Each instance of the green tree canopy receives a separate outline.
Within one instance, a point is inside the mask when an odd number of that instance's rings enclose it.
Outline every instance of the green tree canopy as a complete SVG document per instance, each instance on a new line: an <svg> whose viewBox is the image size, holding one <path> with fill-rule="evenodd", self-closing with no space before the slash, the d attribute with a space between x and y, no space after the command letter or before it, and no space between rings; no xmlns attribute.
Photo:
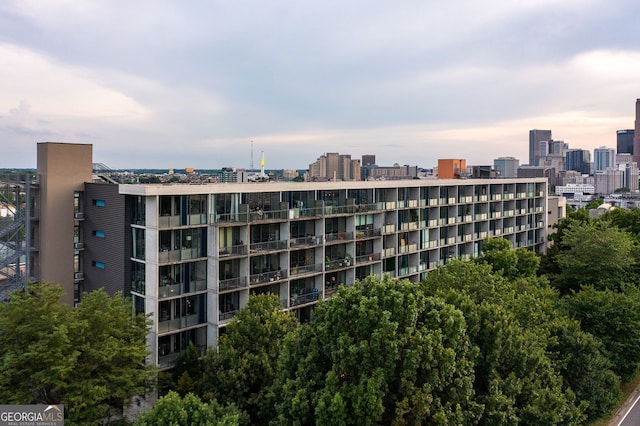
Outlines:
<svg viewBox="0 0 640 426"><path fill-rule="evenodd" d="M524 248L512 249L510 241L502 238L490 238L483 242L481 255L476 262L487 264L491 266L493 272L501 274L510 279L520 277L530 277L535 276L540 262L539 257L533 252Z"/></svg>
<svg viewBox="0 0 640 426"><path fill-rule="evenodd" d="M473 378L472 351L466 331L466 324L461 312L437 298L425 297L418 286L408 282L370 277L350 287L342 289L328 301L319 303L314 312L314 321L301 327L287 339L281 365L278 410L278 422L284 424L355 425L393 424L398 425L475 423L482 408L473 402Z"/></svg>
<svg viewBox="0 0 640 426"><path fill-rule="evenodd" d="M241 309L227 327L225 333L220 337L217 351L213 350L208 351L203 361L204 373L200 382L200 388L205 396L216 399L225 404L235 403L250 416L252 424L267 424L275 415L274 405L267 397L276 375L277 363L284 341L284 336L300 325L291 313L284 312L277 296L264 294L251 296L246 306Z"/></svg>
<svg viewBox="0 0 640 426"><path fill-rule="evenodd" d="M235 426L248 424L246 416L236 406L222 406L214 400L208 403L202 402L198 396L190 393L186 395L182 399L178 393L171 391L169 393L158 400L152 409L139 417L133 425L138 426Z"/></svg>
<svg viewBox="0 0 640 426"><path fill-rule="evenodd" d="M453 262L429 276L422 284L426 292L440 297L463 312L467 325L468 334L478 355L474 360L475 379L473 383L476 402L484 407L479 423L485 425L536 424L578 424L584 419L583 408L572 392L562 386L562 379L546 351L549 332L542 327L553 315L553 307L535 296L538 290L537 281L532 286L526 281L508 281L501 275L493 274L487 265L464 262ZM523 325L520 320L531 322Z"/></svg>
<svg viewBox="0 0 640 426"><path fill-rule="evenodd" d="M81 302L76 309L60 303L62 288L56 284L29 284L26 291L13 293L9 302L0 304L0 400L13 404L65 404L65 413L73 424L98 424L113 414L118 414L133 396L146 394L153 372L144 362L148 354L145 341L148 323L146 317L132 314L131 303L120 294L111 297L101 290L84 294Z"/></svg>
<svg viewBox="0 0 640 426"><path fill-rule="evenodd" d="M580 322L582 329L601 340L604 345L604 350L612 364L613 371L617 373L624 381L631 379L637 370L640 359L640 290L631 287L622 292L618 292L611 290L597 290L592 287L585 287L580 291L562 299L563 305L568 314Z"/></svg>
<svg viewBox="0 0 640 426"><path fill-rule="evenodd" d="M561 249L557 254L557 261L561 269L559 284L561 291L578 290L585 285L592 285L599 289L621 289L629 279L629 274L635 263L635 252L634 241L630 234L612 225L608 222L600 220L582 224L574 224L566 230L561 245Z"/></svg>

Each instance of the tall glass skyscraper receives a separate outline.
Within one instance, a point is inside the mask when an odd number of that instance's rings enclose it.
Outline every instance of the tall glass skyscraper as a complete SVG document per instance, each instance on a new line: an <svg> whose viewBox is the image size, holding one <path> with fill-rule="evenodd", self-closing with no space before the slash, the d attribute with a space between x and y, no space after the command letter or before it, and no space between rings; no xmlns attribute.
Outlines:
<svg viewBox="0 0 640 426"><path fill-rule="evenodd" d="M634 129L625 129L623 130L617 130L617 144L616 149L619 154L634 154Z"/></svg>
<svg viewBox="0 0 640 426"><path fill-rule="evenodd" d="M599 172L615 166L615 151L614 149L602 146L594 149L594 172Z"/></svg>

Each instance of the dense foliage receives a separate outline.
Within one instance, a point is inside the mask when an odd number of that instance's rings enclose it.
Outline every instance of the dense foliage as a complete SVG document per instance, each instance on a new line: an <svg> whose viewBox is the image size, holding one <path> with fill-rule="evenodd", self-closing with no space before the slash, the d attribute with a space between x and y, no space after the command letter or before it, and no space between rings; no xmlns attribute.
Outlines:
<svg viewBox="0 0 640 426"><path fill-rule="evenodd" d="M145 364L146 348L147 318L141 315L132 315L131 303L118 294L111 298L103 290L86 294L76 309L59 302L63 291L59 285L43 284L29 284L26 291L13 293L9 302L0 304L0 399L6 404L64 404L66 416L71 424L101 424L103 420L119 414L135 395L145 395L153 375Z"/></svg>

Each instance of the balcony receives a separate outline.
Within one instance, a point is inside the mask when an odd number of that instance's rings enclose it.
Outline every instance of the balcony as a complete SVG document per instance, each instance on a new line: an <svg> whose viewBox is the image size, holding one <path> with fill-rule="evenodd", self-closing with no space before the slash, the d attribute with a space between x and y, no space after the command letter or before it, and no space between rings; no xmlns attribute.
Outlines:
<svg viewBox="0 0 640 426"><path fill-rule="evenodd" d="M171 250L166 250L158 252L158 259L159 263L163 263L174 262L182 260L193 259L207 256L200 256L200 248L183 248L185 249Z"/></svg>
<svg viewBox="0 0 640 426"><path fill-rule="evenodd" d="M157 332L160 333L175 331L203 323L200 320L200 315L197 313L190 315L181 317L170 320L159 321L158 324Z"/></svg>
<svg viewBox="0 0 640 426"><path fill-rule="evenodd" d="M403 231L412 230L416 230L418 229L418 225L417 222L408 222L404 223L401 223L400 225L400 229Z"/></svg>
<svg viewBox="0 0 640 426"><path fill-rule="evenodd" d="M225 321L227 321L233 318L238 311L239 310L232 310L234 311L220 312L219 315L219 320L220 322Z"/></svg>
<svg viewBox="0 0 640 426"><path fill-rule="evenodd" d="M338 232L325 234L325 242L331 242L349 240L353 240L353 233L351 232L340 231Z"/></svg>
<svg viewBox="0 0 640 426"><path fill-rule="evenodd" d="M368 229L356 230L355 235L356 239L362 239L374 237L377 237L381 235L381 230L380 228L376 228L374 229Z"/></svg>
<svg viewBox="0 0 640 426"><path fill-rule="evenodd" d="M356 264L361 264L376 261L380 259L380 254L378 253L370 253L368 254L360 255L355 257Z"/></svg>
<svg viewBox="0 0 640 426"><path fill-rule="evenodd" d="M247 245L241 244L242 245L237 245L221 247L219 249L218 254L220 258L224 257L239 256L243 256L247 254Z"/></svg>
<svg viewBox="0 0 640 426"><path fill-rule="evenodd" d="M292 277L306 274L310 274L322 272L322 264L313 264L309 265L305 265L293 266L290 269L290 276Z"/></svg>
<svg viewBox="0 0 640 426"><path fill-rule="evenodd" d="M414 252L418 250L418 245L414 243L406 245L401 245L398 250L398 254L403 254L410 253Z"/></svg>
<svg viewBox="0 0 640 426"><path fill-rule="evenodd" d="M325 271L329 271L338 269L343 268L349 267L353 264L351 258L345 257L347 258L330 259L325 262Z"/></svg>
<svg viewBox="0 0 640 426"><path fill-rule="evenodd" d="M240 276L242 277L237 277L220 280L218 284L218 291L223 292L247 287L247 276Z"/></svg>
<svg viewBox="0 0 640 426"><path fill-rule="evenodd" d="M292 307L314 302L318 300L319 296L319 292L317 288L305 288L298 293L292 292L292 294L289 303L289 307Z"/></svg>
<svg viewBox="0 0 640 426"><path fill-rule="evenodd" d="M395 249L394 247L390 247L390 248L383 249L382 254L383 257L386 258L391 257L395 255Z"/></svg>
<svg viewBox="0 0 640 426"><path fill-rule="evenodd" d="M287 241L283 240L276 241L269 241L265 242L251 243L250 246L251 253L255 253L271 251L283 250L287 248Z"/></svg>
<svg viewBox="0 0 640 426"><path fill-rule="evenodd" d="M286 279L287 275L287 271L279 270L271 271L260 273L250 275L250 284L253 285L268 283L274 282Z"/></svg>
<svg viewBox="0 0 640 426"><path fill-rule="evenodd" d="M304 236L306 237L291 238L289 243L291 248L305 247L321 245L322 241L322 237L318 236Z"/></svg>
<svg viewBox="0 0 640 426"><path fill-rule="evenodd" d="M393 224L387 224L382 227L382 233L385 234L385 235L394 233L396 229L396 226Z"/></svg>
<svg viewBox="0 0 640 426"><path fill-rule="evenodd" d="M187 284L183 283L169 283L169 281L164 282L159 285L158 290L158 298L165 298L177 296L187 293L202 291L206 290L206 280L191 280L191 282Z"/></svg>
<svg viewBox="0 0 640 426"><path fill-rule="evenodd" d="M325 206L323 211L324 215L339 215L350 214L354 213L356 209L356 205L331 205L329 206Z"/></svg>

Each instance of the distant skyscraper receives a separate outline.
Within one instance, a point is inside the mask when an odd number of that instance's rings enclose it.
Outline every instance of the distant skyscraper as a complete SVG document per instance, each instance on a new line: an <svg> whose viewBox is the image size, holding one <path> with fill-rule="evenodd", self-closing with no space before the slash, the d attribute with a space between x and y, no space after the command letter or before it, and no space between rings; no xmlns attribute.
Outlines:
<svg viewBox="0 0 640 426"><path fill-rule="evenodd" d="M590 174L590 152L586 150L578 149L571 149L565 153L565 167L567 171L572 170L576 171L582 174Z"/></svg>
<svg viewBox="0 0 640 426"><path fill-rule="evenodd" d="M516 178L519 165L519 160L513 157L501 157L494 160L494 167L499 173L499 177L504 178Z"/></svg>
<svg viewBox="0 0 640 426"><path fill-rule="evenodd" d="M594 149L594 172L599 172L615 166L615 149L609 148L602 146Z"/></svg>
<svg viewBox="0 0 640 426"><path fill-rule="evenodd" d="M376 160L375 155L362 155L362 167L364 167L374 165L376 164Z"/></svg>
<svg viewBox="0 0 640 426"><path fill-rule="evenodd" d="M632 158L635 163L640 164L640 99L636 99L635 120L635 126L633 144L633 154Z"/></svg>
<svg viewBox="0 0 640 426"><path fill-rule="evenodd" d="M538 161L541 156L546 155L546 153L541 153L541 146L540 142L544 141L548 141L552 140L552 134L551 130L539 130L535 129L529 131L529 165L538 166Z"/></svg>
<svg viewBox="0 0 640 426"><path fill-rule="evenodd" d="M634 150L633 151L634 143L634 129L627 129L623 130L619 130L616 132L617 138L617 144L616 148L618 154L633 154Z"/></svg>

